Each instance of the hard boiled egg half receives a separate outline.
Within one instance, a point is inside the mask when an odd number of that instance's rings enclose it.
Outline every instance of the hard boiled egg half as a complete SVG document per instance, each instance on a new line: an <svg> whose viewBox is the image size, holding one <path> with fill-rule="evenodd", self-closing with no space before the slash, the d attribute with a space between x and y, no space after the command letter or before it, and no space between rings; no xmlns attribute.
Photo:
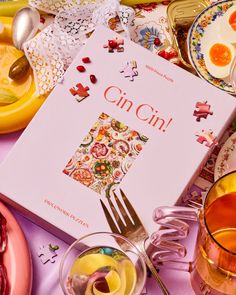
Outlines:
<svg viewBox="0 0 236 295"><path fill-rule="evenodd" d="M236 43L236 5L234 5L228 9L222 18L220 28L220 32L225 41L232 43Z"/></svg>
<svg viewBox="0 0 236 295"><path fill-rule="evenodd" d="M207 69L210 74L216 78L224 78L230 75L230 68L236 53L234 46L231 44L222 40L218 40L214 42L212 42L206 46L204 54L204 58L206 66Z"/></svg>

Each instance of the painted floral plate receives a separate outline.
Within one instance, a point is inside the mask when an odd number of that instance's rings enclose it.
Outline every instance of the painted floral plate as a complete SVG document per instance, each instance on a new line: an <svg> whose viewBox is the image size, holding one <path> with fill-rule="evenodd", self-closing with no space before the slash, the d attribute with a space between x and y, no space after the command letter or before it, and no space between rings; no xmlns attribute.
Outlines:
<svg viewBox="0 0 236 295"><path fill-rule="evenodd" d="M229 78L221 79L213 77L207 70L204 58L204 48L210 41L219 37L220 32L219 28L222 16L226 13L229 8L236 4L236 1L226 0L221 2L217 2L207 8L199 14L193 23L189 31L187 42L188 44L188 52L190 61L200 77L204 79L211 84L224 91L231 94L235 94L232 86L229 80Z"/></svg>
<svg viewBox="0 0 236 295"><path fill-rule="evenodd" d="M236 170L236 132L230 136L221 149L218 156L216 161L214 175L215 181L222 176L234 170Z"/></svg>

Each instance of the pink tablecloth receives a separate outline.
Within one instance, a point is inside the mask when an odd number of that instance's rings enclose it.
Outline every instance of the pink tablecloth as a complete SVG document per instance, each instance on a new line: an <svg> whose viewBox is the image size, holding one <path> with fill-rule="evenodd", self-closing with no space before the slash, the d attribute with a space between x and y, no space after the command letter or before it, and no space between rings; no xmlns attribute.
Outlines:
<svg viewBox="0 0 236 295"><path fill-rule="evenodd" d="M22 228L24 232L31 251L33 263L33 286L32 295L62 295L63 293L60 288L59 283L59 267L60 261L64 252L68 246L66 243L28 220L22 216L15 210L11 208L12 211ZM174 295L191 295L195 293L192 290L189 278L189 274L183 272L171 270L162 270L161 275L171 294ZM48 262L45 264L42 263L37 255L40 246L50 244L57 245L60 247L57 253L58 255L55 259L55 263ZM4 135L0 135L0 162L3 160L14 144L17 140L21 133L19 132L14 134ZM188 238L184 241L189 251L185 261L191 260L196 236L196 225L191 225L192 231ZM156 282L152 278L148 278L146 288L148 295L157 295L162 294L158 288ZM150 222L152 217L150 215Z"/></svg>

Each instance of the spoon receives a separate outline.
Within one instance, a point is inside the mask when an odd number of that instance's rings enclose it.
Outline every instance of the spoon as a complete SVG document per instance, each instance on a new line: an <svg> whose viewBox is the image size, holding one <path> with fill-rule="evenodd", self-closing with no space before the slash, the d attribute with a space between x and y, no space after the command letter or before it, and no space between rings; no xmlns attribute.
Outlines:
<svg viewBox="0 0 236 295"><path fill-rule="evenodd" d="M23 44L27 41L33 38L37 32L40 24L40 14L36 9L32 7L26 6L19 10L15 15L13 19L12 30L12 40L15 47L20 50L23 50ZM30 66L28 61L25 55L15 61L11 67L9 71L9 77L14 80L18 80L24 77L28 70Z"/></svg>

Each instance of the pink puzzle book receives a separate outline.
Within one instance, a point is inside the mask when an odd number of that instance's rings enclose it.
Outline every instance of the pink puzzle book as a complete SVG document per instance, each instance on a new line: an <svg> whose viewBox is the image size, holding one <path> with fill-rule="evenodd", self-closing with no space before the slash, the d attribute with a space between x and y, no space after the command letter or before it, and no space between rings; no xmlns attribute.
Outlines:
<svg viewBox="0 0 236 295"><path fill-rule="evenodd" d="M234 119L236 102L235 98L221 91L189 73L130 41L103 27L98 27L66 72L63 82L57 85L24 132L4 162L0 165L0 190L2 199L15 206L30 218L75 238L89 232L109 230L100 202L101 198L106 204L106 198L112 197L115 190L119 195L119 187L124 191L140 216L150 235L157 227L152 218L153 209L162 205L172 205L177 202L191 184L227 126Z"/></svg>

